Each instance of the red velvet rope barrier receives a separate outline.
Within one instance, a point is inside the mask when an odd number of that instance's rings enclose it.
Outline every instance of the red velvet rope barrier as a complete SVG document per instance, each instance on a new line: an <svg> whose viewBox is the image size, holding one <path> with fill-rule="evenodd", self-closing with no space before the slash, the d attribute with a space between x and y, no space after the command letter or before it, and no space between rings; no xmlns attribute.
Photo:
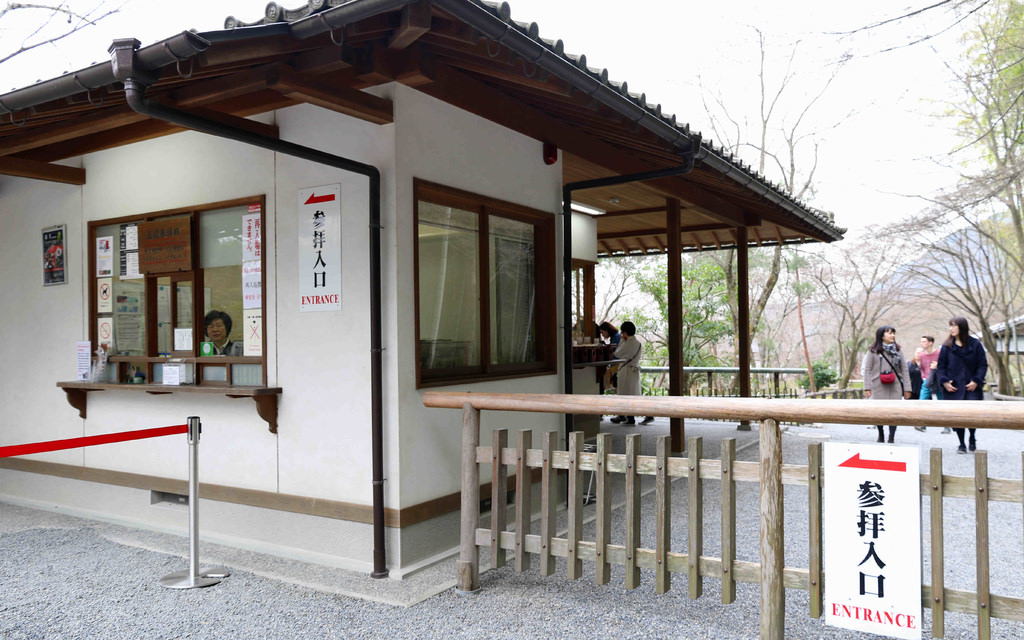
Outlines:
<svg viewBox="0 0 1024 640"><path fill-rule="evenodd" d="M82 447L150 438L184 433L188 432L188 424L169 426L92 436L19 445L15 445L0 447L0 458L17 456Z"/></svg>

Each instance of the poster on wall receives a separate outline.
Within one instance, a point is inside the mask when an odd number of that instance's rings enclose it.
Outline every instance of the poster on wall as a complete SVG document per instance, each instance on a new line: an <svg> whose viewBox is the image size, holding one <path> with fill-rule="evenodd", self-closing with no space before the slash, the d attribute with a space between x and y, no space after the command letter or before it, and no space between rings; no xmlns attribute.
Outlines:
<svg viewBox="0 0 1024 640"><path fill-rule="evenodd" d="M299 308L300 312L323 311L341 310L341 221L340 184L301 189L298 193L299 283Z"/></svg>
<svg viewBox="0 0 1024 640"><path fill-rule="evenodd" d="M57 225L42 229L43 281L44 286L66 284L66 269L65 264L66 248L65 244L66 232L66 225Z"/></svg>

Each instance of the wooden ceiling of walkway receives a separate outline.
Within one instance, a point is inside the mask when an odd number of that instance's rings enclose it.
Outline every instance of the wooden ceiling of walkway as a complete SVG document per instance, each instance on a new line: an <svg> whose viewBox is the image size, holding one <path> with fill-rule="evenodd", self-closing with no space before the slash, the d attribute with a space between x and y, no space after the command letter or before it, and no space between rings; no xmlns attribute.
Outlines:
<svg viewBox="0 0 1024 640"><path fill-rule="evenodd" d="M332 32L299 40L284 23L202 34L211 45L193 58L164 66L146 95L152 101L277 137L276 127L246 118L304 102L381 125L393 122L392 103L362 90L385 83L399 82L543 142L556 143L562 155L565 183L677 166L683 162L678 148L574 88L570 83L541 70L431 4L423 1L352 22ZM665 251L665 210L668 197L681 200L683 249L719 248L733 244L736 225L748 226L752 244L837 240L843 233L820 214L790 199L784 207L757 192L767 184L747 169L735 163L740 182L700 161L690 175L576 192L573 200L609 212L598 219L599 245L602 255ZM181 128L141 116L126 106L122 85L115 83L51 99L37 86L0 96L0 173L82 185L87 179L84 169L58 164L64 159L178 132ZM41 97L30 105L12 108L26 93ZM622 88L596 72L606 86ZM541 146L538 142L537 161L542 162Z"/></svg>

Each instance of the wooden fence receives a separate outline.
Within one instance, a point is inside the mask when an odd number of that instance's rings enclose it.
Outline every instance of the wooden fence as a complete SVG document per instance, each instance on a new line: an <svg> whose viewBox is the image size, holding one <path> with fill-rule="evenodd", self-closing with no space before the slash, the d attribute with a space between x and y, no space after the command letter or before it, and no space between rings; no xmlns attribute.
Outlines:
<svg viewBox="0 0 1024 640"><path fill-rule="evenodd" d="M829 401L556 395L493 394L425 392L425 406L463 409L461 544L457 578L459 590L472 591L479 587L479 549L490 549L492 567L504 566L507 552L513 552L516 571L527 570L536 556L542 576L554 573L556 558L566 558L568 579L580 578L584 562L593 563L597 584L608 584L612 564L624 567L626 588L638 587L641 569L653 571L657 593L669 591L672 573L686 574L690 598L701 597L705 577L720 580L723 604L734 602L736 582L761 584L760 638L782 640L785 617L785 589L803 589L810 593L810 616L821 617L823 600L821 444L809 445L808 465L782 465L780 421L805 422L950 426L974 425L987 428L1024 429L1024 404L984 402L903 403L898 401ZM994 500L1024 504L1024 481L988 478L986 453L976 452L974 478L943 475L941 450L931 450L929 473L921 475L921 493L929 499L931 518L931 583L922 587L922 605L931 609L933 637L943 638L945 611L976 614L979 638L989 639L991 617L1024 622L1024 598L989 593L988 504ZM655 456L640 455L640 435L627 436L624 453L612 453L610 435L598 434L593 451L585 450L582 432L571 433L565 450L558 450L556 432L544 433L540 448L534 448L530 429L516 432L514 446L509 446L507 430L494 430L490 444L480 444L480 412L484 410L636 415L761 421L758 462L736 461L734 439L723 440L720 460L703 458L701 438L690 438L686 457L673 457L667 435L658 437ZM944 588L943 527L943 498L970 498L975 502L977 592ZM782 496L784 484L808 487L808 568L784 567ZM759 563L736 560L736 485L741 482L758 483L760 524ZM703 482L706 478L721 481L721 556L706 556L703 541ZM671 481L677 478L700 479L688 482L688 547L684 553L670 549ZM491 505L505 505L510 469L515 471L514 529L509 531L506 508L492 508L490 528L480 527L480 464L491 464ZM640 547L640 479L645 475L655 478L655 548ZM611 477L621 474L625 487L625 544L611 543ZM592 471L596 484L596 539L583 540L584 475ZM559 470L568 473L568 530L565 538L555 536L556 506L564 497L555 478ZM540 469L540 526L537 535L531 530L532 469Z"/></svg>

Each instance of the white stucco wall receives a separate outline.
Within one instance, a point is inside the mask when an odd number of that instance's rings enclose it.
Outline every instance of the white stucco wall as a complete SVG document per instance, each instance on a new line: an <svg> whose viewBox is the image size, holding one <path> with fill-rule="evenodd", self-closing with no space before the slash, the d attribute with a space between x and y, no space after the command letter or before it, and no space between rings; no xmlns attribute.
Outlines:
<svg viewBox="0 0 1024 640"><path fill-rule="evenodd" d="M192 414L203 418L201 481L209 483L371 505L371 434L369 324L368 180L363 176L189 131L81 157L89 183L78 187L0 176L0 246L6 259L2 270L4 337L0 342L0 401L0 446L182 423ZM193 394L152 395L126 391L93 392L88 395L88 419L82 421L55 383L75 376L75 342L89 336L87 250L83 245L89 221L196 205L265 194L267 385L281 387L277 435L269 433L252 400ZM459 490L460 411L425 409L415 379L413 178L418 178L550 212L559 231L561 164L543 165L540 143L400 85L387 85L373 90L395 100L395 125L376 126L312 106L296 106L260 118L278 124L283 139L376 166L382 171L385 476L386 507L400 510ZM335 312L299 313L298 299L297 189L340 182L342 193L342 310ZM37 455L38 460L181 479L188 477L185 438L172 437ZM41 228L66 223L69 284L44 288L41 283ZM518 392L560 392L560 376L546 375L446 388L460 390ZM561 416L485 413L485 441L493 426L561 430Z"/></svg>
<svg viewBox="0 0 1024 640"><path fill-rule="evenodd" d="M557 235L560 230L561 164L544 165L541 143L401 85L396 87L396 244L396 268L397 368L397 380L388 388L397 388L399 419L402 426L399 445L402 471L401 503L408 506L460 490L461 411L423 408L421 390L416 389L416 364L413 244L416 232L413 223L413 178L417 178L553 213ZM432 390L561 393L560 376L548 375L446 387L433 387ZM483 412L481 441L487 441L492 428L560 430L561 418L551 415ZM560 265L560 233L555 243L559 251L555 264ZM560 281L558 272L550 275Z"/></svg>
<svg viewBox="0 0 1024 640"><path fill-rule="evenodd" d="M41 440L80 437L83 431L82 421L64 399L64 392L55 386L57 380L73 375L75 370L74 342L81 339L82 315L77 312L85 302L81 274L84 225L81 219L82 190L77 187L16 178L0 178L0 255L4 256L0 273L0 305L3 320L0 345L0 444L14 444ZM70 266L67 284L43 287L41 229L55 224L66 224L66 264ZM69 450L38 457L54 462L69 464L82 464L82 450Z"/></svg>

